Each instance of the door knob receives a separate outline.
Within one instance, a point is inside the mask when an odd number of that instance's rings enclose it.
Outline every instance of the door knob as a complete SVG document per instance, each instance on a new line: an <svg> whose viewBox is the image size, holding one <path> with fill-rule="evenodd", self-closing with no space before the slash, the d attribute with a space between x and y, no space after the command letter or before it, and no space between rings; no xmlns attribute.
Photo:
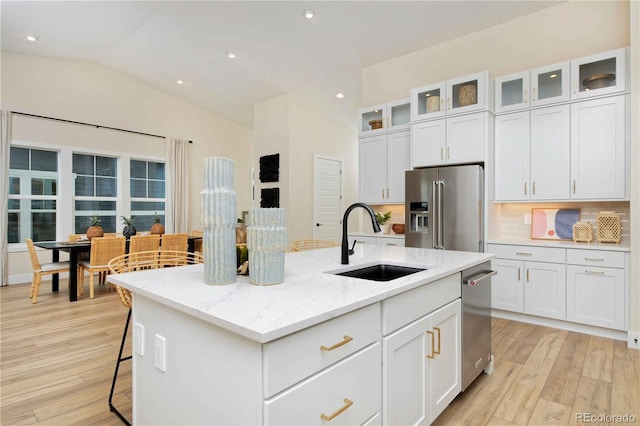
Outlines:
<svg viewBox="0 0 640 426"><path fill-rule="evenodd" d="M322 226L322 224L320 223L316 223L317 228L318 227Z"/></svg>

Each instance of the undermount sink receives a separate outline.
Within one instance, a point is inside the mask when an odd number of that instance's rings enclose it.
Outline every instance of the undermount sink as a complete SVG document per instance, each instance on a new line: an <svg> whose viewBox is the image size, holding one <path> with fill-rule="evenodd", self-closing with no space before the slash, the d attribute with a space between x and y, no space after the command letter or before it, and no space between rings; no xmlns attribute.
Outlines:
<svg viewBox="0 0 640 426"><path fill-rule="evenodd" d="M389 281L426 270L426 268L421 268L387 264L376 264L354 269L330 272L331 274L376 281Z"/></svg>

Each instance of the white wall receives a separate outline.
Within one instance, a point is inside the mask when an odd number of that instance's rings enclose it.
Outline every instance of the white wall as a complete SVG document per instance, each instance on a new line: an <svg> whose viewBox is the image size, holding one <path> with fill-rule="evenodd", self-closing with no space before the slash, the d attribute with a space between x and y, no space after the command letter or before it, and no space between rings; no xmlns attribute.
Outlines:
<svg viewBox="0 0 640 426"><path fill-rule="evenodd" d="M77 61L1 52L1 73L2 108L9 110L76 121L92 123L159 135L177 137L195 141L190 146L189 229L200 228L200 191L202 187L202 159L209 156L223 156L233 159L235 164L235 182L239 212L249 207L249 172L252 156L252 130L138 81L99 65ZM49 143L104 151L138 153L164 157L165 147L162 140L106 130L51 121L14 116L12 131L13 138L22 142ZM11 252L9 256L9 275L31 273L31 268L26 253Z"/></svg>
<svg viewBox="0 0 640 426"><path fill-rule="evenodd" d="M254 105L254 128L256 184L256 200L255 207L259 206L259 187L280 187L280 206L286 209L288 241L313 238L313 158L314 154L335 158L343 161L343 208L354 202L357 197L357 132L328 117L311 105L293 95L283 95L276 98ZM280 181L276 183L258 183L259 156L280 153Z"/></svg>
<svg viewBox="0 0 640 426"><path fill-rule="evenodd" d="M636 166L640 161L640 108L638 99L640 74L640 13L637 1L569 1L488 29L364 69L362 87L362 107L373 105L407 97L411 88L433 83L487 69L495 77L626 46L631 46L631 89L632 93L631 122L631 199L630 208L631 248L632 252L630 290L630 332L640 333L640 240L639 231L640 225L640 176Z"/></svg>

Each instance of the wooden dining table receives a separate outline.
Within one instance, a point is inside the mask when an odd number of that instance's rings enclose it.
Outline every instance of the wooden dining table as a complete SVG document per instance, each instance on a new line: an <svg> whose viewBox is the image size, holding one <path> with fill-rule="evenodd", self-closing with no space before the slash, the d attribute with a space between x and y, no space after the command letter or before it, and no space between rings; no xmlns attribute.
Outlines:
<svg viewBox="0 0 640 426"><path fill-rule="evenodd" d="M69 276L69 301L74 302L78 300L77 296L78 282L77 270L79 253L91 253L91 242L88 240L81 240L77 241L34 242L34 245L41 248L52 250L52 262L58 262L60 257L59 254L62 251L69 253L69 261L70 265ZM188 251L193 253L196 240L201 240L203 236L188 236ZM52 291L59 292L59 274L53 274L52 279ZM127 240L126 250L128 253L129 240Z"/></svg>

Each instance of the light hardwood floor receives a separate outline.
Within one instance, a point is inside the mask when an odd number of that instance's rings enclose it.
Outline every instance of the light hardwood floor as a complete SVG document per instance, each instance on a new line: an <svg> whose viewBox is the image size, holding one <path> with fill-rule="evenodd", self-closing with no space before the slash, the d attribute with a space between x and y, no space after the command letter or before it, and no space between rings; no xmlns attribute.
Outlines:
<svg viewBox="0 0 640 426"><path fill-rule="evenodd" d="M93 300L86 296L75 303L68 302L67 284L62 281L58 295L51 293L49 283L43 283L37 305L32 305L28 297L29 285L18 285L0 288L1 307L1 354L0 424L97 425L121 425L120 420L109 410L107 400L127 310L120 302L115 292L100 285ZM640 351L628 349L626 343L582 334L494 318L492 334L496 369L492 375L482 375L441 414L435 425L563 425L589 423L577 421L577 414L635 416L635 424L640 424ZM130 361L122 364L114 403L131 420L131 376Z"/></svg>

